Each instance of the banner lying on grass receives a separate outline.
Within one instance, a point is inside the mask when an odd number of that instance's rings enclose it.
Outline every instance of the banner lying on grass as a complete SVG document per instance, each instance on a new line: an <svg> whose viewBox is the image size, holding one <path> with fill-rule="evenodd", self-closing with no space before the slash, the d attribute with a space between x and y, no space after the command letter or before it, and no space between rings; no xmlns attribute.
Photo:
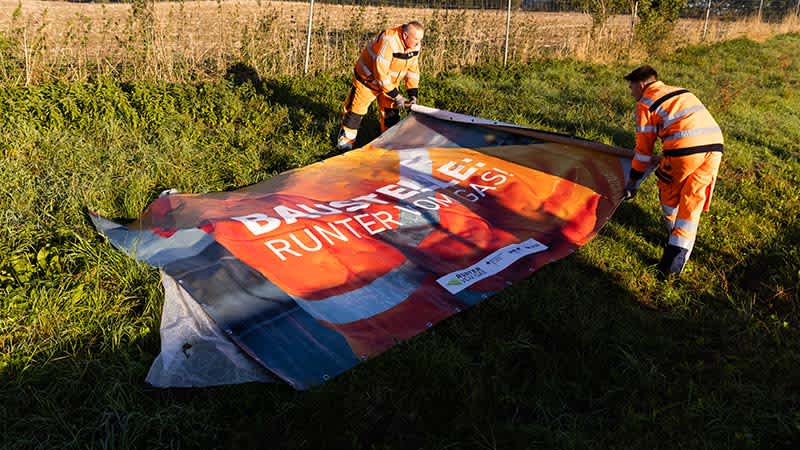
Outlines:
<svg viewBox="0 0 800 450"><path fill-rule="evenodd" d="M197 337L166 338L162 323L162 354L155 365L162 375L147 378L155 385L197 385L268 379L268 373L302 390L317 385L505 288L547 264L569 254L592 239L620 202L632 152L601 144L415 105L414 113L367 146L232 192L164 195L155 200L137 221L124 227L93 214L94 225L115 245L140 260L160 268L165 276L165 312L180 302L183 320L192 317L204 323ZM172 381L163 375L173 361L201 350L198 342L209 343L226 355L238 348L250 356L235 355L218 364L241 369L246 374ZM193 308L186 298L195 300L203 309Z"/></svg>

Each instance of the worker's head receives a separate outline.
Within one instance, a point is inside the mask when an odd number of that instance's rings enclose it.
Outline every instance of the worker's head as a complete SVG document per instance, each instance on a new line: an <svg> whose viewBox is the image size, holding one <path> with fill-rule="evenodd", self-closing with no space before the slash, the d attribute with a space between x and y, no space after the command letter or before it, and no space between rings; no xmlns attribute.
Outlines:
<svg viewBox="0 0 800 450"><path fill-rule="evenodd" d="M415 48L419 46L424 36L424 30L422 24L417 21L411 21L403 25L402 30L402 36L403 42L406 48Z"/></svg>
<svg viewBox="0 0 800 450"><path fill-rule="evenodd" d="M638 101L641 98L646 87L657 80L658 75L655 69L648 65L644 65L635 69L623 78L628 81L630 89L631 96Z"/></svg>

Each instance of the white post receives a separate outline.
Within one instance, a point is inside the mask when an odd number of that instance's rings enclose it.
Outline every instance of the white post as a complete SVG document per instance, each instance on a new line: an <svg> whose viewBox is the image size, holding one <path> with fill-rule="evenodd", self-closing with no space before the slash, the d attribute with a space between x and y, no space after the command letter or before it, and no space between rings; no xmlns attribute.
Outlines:
<svg viewBox="0 0 800 450"><path fill-rule="evenodd" d="M760 23L762 20L762 14L763 4L763 0L760 0L760 2L758 12L758 19Z"/></svg>
<svg viewBox="0 0 800 450"><path fill-rule="evenodd" d="M706 12L703 30L701 40L705 41L707 31L710 13L710 11L712 0L708 0L707 10Z"/></svg>
<svg viewBox="0 0 800 450"><path fill-rule="evenodd" d="M304 75L308 74L308 69L310 50L312 33L313 19L313 12L314 0L310 0L308 17L307 38L305 56L304 71Z"/></svg>
<svg viewBox="0 0 800 450"><path fill-rule="evenodd" d="M505 38L504 61L504 66L506 66L508 58L508 54L509 38L510 33L511 11L511 0L508 0L507 16L506 33Z"/></svg>

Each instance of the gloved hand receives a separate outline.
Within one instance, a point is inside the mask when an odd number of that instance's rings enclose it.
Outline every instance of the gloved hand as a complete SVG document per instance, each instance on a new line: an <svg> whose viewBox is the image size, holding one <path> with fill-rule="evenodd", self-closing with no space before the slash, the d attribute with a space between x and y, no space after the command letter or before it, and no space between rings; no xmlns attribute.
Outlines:
<svg viewBox="0 0 800 450"><path fill-rule="evenodd" d="M407 100L406 99L403 95L399 94L394 98L394 103L396 108L399 109L405 109L406 107Z"/></svg>
<svg viewBox="0 0 800 450"><path fill-rule="evenodd" d="M416 96L411 96L409 100L409 105L413 105L417 104L418 100Z"/></svg>
<svg viewBox="0 0 800 450"><path fill-rule="evenodd" d="M628 201L634 198L638 190L639 186L638 180L630 180L626 185L624 189L622 200L624 201Z"/></svg>

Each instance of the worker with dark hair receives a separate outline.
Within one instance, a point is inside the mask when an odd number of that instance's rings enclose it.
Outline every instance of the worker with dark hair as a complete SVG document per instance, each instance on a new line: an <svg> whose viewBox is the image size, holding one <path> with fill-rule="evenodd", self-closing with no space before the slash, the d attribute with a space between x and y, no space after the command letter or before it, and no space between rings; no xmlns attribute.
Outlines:
<svg viewBox="0 0 800 450"><path fill-rule="evenodd" d="M634 70L623 77L629 84L631 94L637 101L635 115L636 145L624 198L629 199L634 196L644 173L653 158L654 145L657 138L661 140L663 156L655 172L665 224L670 235L657 269L664 275L678 274L682 271L693 249L701 214L708 210L717 176L723 150L723 137L720 127L705 107L695 95L683 88L669 86L658 80L658 74L651 66L645 65Z"/></svg>

